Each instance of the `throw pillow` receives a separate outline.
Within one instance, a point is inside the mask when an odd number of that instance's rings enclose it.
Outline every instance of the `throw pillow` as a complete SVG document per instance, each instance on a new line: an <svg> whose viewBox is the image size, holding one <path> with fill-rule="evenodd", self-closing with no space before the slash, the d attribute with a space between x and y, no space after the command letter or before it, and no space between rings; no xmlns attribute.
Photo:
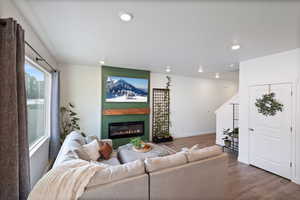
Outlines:
<svg viewBox="0 0 300 200"><path fill-rule="evenodd" d="M148 172L152 172L167 168L172 167L178 166L187 163L187 160L184 152L178 152L178 153L167 156L162 157L146 158L144 162L145 162L146 170Z"/></svg>
<svg viewBox="0 0 300 200"><path fill-rule="evenodd" d="M88 155L89 159L90 160L97 161L100 156L99 149L99 145L97 140L93 140L93 141L89 143L82 146L82 151L80 152L84 152L83 151ZM80 154L85 156L83 157L85 157L87 156L83 154L85 153Z"/></svg>
<svg viewBox="0 0 300 200"><path fill-rule="evenodd" d="M213 146L200 149L196 148L190 149L189 151L185 152L187 156L188 161L191 162L195 161L202 160L212 157L222 154L222 149L218 146L215 145Z"/></svg>
<svg viewBox="0 0 300 200"><path fill-rule="evenodd" d="M83 160L90 161L91 160L90 157L84 149L84 147L82 146L73 150L78 156L79 158Z"/></svg>
<svg viewBox="0 0 300 200"><path fill-rule="evenodd" d="M186 147L182 148L181 151L186 152L195 151L193 150L198 150L199 148L199 144L195 144L197 145L192 146L190 149Z"/></svg>
<svg viewBox="0 0 300 200"><path fill-rule="evenodd" d="M86 144L87 144L95 140L99 141L97 140L99 140L97 136L89 136L85 137L85 140Z"/></svg>
<svg viewBox="0 0 300 200"><path fill-rule="evenodd" d="M101 144L100 147L99 151L102 157L106 160L107 160L109 159L112 152L113 151L111 146L107 143L105 143L105 142Z"/></svg>

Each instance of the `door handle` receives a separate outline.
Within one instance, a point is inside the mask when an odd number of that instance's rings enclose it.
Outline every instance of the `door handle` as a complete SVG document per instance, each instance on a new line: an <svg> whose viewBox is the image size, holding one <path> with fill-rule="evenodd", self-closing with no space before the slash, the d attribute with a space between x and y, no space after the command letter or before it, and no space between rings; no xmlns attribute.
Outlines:
<svg viewBox="0 0 300 200"><path fill-rule="evenodd" d="M248 128L250 129L248 130L253 132L255 130L252 128Z"/></svg>

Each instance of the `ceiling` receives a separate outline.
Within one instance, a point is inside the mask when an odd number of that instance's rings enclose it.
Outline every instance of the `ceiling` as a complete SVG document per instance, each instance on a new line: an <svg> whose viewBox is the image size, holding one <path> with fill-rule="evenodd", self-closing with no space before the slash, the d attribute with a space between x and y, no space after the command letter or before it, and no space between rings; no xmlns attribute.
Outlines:
<svg viewBox="0 0 300 200"><path fill-rule="evenodd" d="M16 5L31 24L58 62L62 64L98 66L100 60L105 59L105 64L115 66L150 70L156 72L165 72L165 66L171 66L171 73L188 76L213 78L216 72L220 73L221 79L232 79L236 78L236 73L230 73L238 70L238 63L245 60L299 47L300 2L294 1L236 1L232 0L196 1L178 1L166 0L162 1L90 0L62 0L58 1L52 0L15 0ZM131 12L134 17L130 23L122 22L118 16L121 11ZM241 44L241 50L233 51L230 47L234 43ZM199 64L203 66L204 73L198 73ZM228 66L235 63L234 67Z"/></svg>

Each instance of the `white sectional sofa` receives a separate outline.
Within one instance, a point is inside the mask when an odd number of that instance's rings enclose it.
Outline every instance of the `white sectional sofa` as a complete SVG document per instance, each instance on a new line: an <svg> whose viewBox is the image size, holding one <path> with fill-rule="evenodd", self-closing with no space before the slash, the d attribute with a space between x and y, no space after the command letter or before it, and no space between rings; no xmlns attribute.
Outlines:
<svg viewBox="0 0 300 200"><path fill-rule="evenodd" d="M182 152L164 157L150 158L143 161L132 161L136 163L125 163L129 168L120 164L115 153L108 161L99 161L112 165L108 175L102 172L96 173L87 186L84 193L80 198L80 200L141 200L145 199L158 200L162 199L171 200L194 199L213 200L224 199L225 195L227 171L227 155L223 153L211 149L208 153L204 151L202 153L189 156L185 155L189 152ZM86 139L78 133L72 132L65 140L53 167L57 167L60 164L71 159L78 159L78 156L74 155L74 149L86 144ZM114 172L121 173L117 168L123 168L123 174L113 174ZM106 140L108 143L112 140Z"/></svg>

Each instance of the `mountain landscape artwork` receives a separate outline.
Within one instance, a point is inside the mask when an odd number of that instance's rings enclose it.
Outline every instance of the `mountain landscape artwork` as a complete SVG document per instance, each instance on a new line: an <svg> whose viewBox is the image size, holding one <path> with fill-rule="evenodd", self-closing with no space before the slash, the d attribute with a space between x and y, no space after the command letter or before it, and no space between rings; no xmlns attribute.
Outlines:
<svg viewBox="0 0 300 200"><path fill-rule="evenodd" d="M106 102L147 102L148 100L148 80L146 79L134 78L124 77L110 76L107 78L106 89Z"/></svg>

